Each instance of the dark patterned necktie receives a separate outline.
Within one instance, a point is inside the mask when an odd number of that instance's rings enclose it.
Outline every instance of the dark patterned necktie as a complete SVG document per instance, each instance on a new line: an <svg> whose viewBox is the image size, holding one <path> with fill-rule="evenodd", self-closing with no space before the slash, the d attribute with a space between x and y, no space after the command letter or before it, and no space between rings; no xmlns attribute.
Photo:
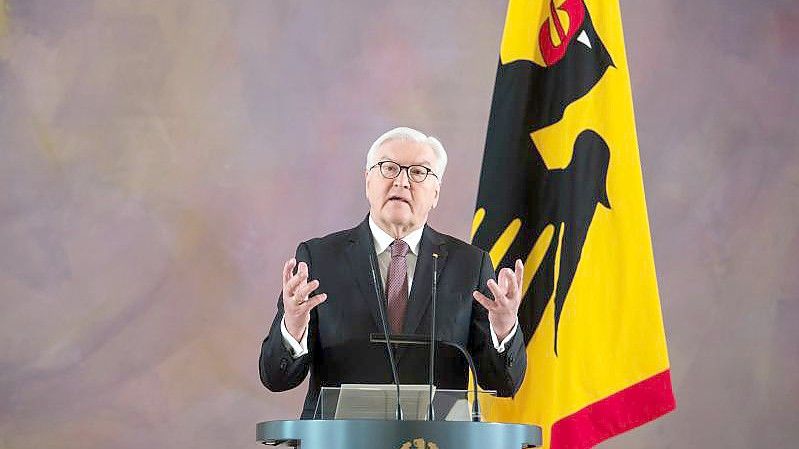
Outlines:
<svg viewBox="0 0 799 449"><path fill-rule="evenodd" d="M408 285L406 256L409 249L408 245L405 241L397 239L390 245L391 251L391 261L388 269L387 282L388 312L388 317L392 333L401 333L408 301Z"/></svg>

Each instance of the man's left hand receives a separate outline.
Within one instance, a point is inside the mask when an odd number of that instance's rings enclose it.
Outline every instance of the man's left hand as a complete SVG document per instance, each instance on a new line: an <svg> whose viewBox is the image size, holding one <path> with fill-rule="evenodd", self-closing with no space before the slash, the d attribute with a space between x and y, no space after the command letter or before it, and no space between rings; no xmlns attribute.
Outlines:
<svg viewBox="0 0 799 449"><path fill-rule="evenodd" d="M494 301L478 291L473 292L473 298L488 311L488 318L492 328L500 341L504 340L516 324L519 306L521 302L524 269L522 261L517 259L515 265L515 271L508 268L501 269L498 275L498 282L490 278L487 282L487 287L494 297Z"/></svg>

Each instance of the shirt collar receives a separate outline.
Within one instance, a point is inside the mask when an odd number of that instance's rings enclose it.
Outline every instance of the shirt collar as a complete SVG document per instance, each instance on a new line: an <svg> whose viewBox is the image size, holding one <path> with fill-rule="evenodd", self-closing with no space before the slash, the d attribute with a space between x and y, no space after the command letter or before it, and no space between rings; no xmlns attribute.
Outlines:
<svg viewBox="0 0 799 449"><path fill-rule="evenodd" d="M370 215L369 218L369 224L373 238L375 248L377 254L381 254L383 252L392 244L395 239L378 226ZM418 256L422 234L424 229L424 225L418 229L413 231L401 239L409 245L410 250L414 255Z"/></svg>

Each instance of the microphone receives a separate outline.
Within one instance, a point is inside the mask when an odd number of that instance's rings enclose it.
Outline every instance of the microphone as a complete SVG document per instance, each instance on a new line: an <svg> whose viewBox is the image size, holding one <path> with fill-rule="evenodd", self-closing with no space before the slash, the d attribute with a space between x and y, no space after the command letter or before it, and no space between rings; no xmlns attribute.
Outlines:
<svg viewBox="0 0 799 449"><path fill-rule="evenodd" d="M482 418L481 409L479 404L477 384L478 386L476 366L472 357L468 351L460 344L456 342L437 338L436 342L456 349L464 356L474 380L473 389L474 400L472 404L471 419L475 422L480 422ZM424 335L412 334L394 334L391 341L395 345L427 345L431 343ZM385 336L378 333L372 333L370 336L370 343L383 343L385 341Z"/></svg>
<svg viewBox="0 0 799 449"><path fill-rule="evenodd" d="M432 287L431 298L431 322L430 345L429 376L429 397L427 421L434 421L433 392L434 378L436 339L435 340L436 330L436 310L437 288L437 266L438 256L437 252L432 254L433 260Z"/></svg>
<svg viewBox="0 0 799 449"><path fill-rule="evenodd" d="M371 272L376 298L378 302L379 309L383 333L389 358L389 361L392 372L393 380L396 387L397 394L396 409L396 416L397 420L403 420L403 414L400 399L400 385L396 361L395 361L388 329L386 317L387 312L384 309L385 305L381 294L376 273L374 256L374 251L370 251L370 255L369 259Z"/></svg>

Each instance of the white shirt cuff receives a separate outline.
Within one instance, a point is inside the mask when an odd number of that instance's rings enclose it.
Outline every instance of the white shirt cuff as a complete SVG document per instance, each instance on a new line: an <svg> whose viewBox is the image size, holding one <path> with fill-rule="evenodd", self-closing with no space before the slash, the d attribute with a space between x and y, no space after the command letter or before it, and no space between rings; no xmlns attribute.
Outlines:
<svg viewBox="0 0 799 449"><path fill-rule="evenodd" d="M506 346L514 336L517 331L518 327L518 317L516 322L511 330L508 335L504 338L502 342L498 342L498 337L492 325L490 325L490 332L492 340L492 344L499 353L505 352Z"/></svg>
<svg viewBox="0 0 799 449"><path fill-rule="evenodd" d="M289 332L285 324L285 317L281 321L281 332L285 348L292 352L292 357L296 359L308 353L308 346L307 342L308 336L308 332L307 327L299 343ZM492 334L493 336L493 329Z"/></svg>

